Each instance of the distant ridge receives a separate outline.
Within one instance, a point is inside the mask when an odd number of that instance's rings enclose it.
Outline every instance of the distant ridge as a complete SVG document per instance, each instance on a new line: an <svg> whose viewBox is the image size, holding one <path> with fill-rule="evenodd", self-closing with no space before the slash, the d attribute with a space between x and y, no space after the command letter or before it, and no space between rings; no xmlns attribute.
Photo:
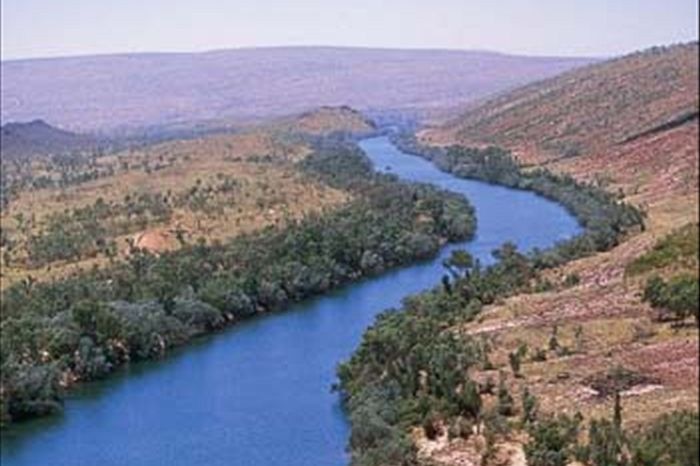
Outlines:
<svg viewBox="0 0 700 466"><path fill-rule="evenodd" d="M2 122L42 118L64 128L82 131L112 131L123 128L222 120L241 122L295 114L322 106L350 106L361 111L411 110L421 111L467 103L530 82L548 77L596 61L590 58L526 57L479 51L431 50L407 50L319 47L270 48L223 50L198 53L155 53L2 61Z"/></svg>

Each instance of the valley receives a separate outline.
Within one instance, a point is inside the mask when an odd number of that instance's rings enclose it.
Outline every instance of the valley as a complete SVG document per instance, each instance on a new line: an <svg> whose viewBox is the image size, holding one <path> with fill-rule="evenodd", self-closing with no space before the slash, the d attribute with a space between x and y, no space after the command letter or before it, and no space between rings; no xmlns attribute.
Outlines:
<svg viewBox="0 0 700 466"><path fill-rule="evenodd" d="M698 114L697 42L646 51L588 67L505 94L442 127L429 128L418 136L422 144L440 147L456 143L461 146L484 147L495 144L508 149L522 166L535 172L543 168L600 187L645 212L644 229L607 251L544 272L544 292L519 294L486 307L476 319L455 325L455 330L469 338L486 338L492 343L492 364L504 373L512 373L512 355L520 353L517 376L506 377L505 386L514 396L526 390L537 398L539 411L553 415L581 413L586 421L608 417L614 411L611 391L621 390L624 427L636 431L671 411L698 410L698 330L689 320L697 313L698 254L697 237L698 207L698 123L695 117L681 118L677 116ZM440 464L477 462L484 449L473 442L448 442L444 436L434 441L420 441L421 451ZM686 303L673 305L667 300L650 298L654 276L675 284L674 294ZM524 441L517 432L504 439L498 454L503 459L526 456L518 445ZM631 382L616 381L615 371L628 372ZM607 392L595 381L606 380ZM474 373L478 381L488 373Z"/></svg>
<svg viewBox="0 0 700 466"><path fill-rule="evenodd" d="M285 305L285 312L269 313L237 323L233 328L180 351L172 350L155 361L129 365L127 373L114 372L108 379L87 384L66 399L63 416L11 425L3 435L2 462L21 465L59 459L58 464L72 464L95 459L106 465L137 461L158 463L165 456L174 464L187 465L201 460L203 451L209 465L226 465L235 457L253 465L285 464L300 465L313 463L321 456L331 464L348 464L345 449L349 433L345 411L339 407L338 394L329 390L336 380L335 367L352 353L365 330L384 309L399 307L405 297L438 284L444 262L455 249L465 248L488 264L492 249L511 239L523 249L543 248L557 240L573 236L579 231L576 221L558 205L532 194L454 177L440 171L425 160L398 152L386 138L372 138L359 143L377 170L397 175L405 181L425 181L473 200L478 222L475 239L447 244L438 254L412 265L389 269L310 300ZM516 205L520 215L508 219L499 214L504 208ZM180 442L183 423L187 424L189 442ZM99 429L93 429L95 407L99 405ZM223 402L230 408L221 412L219 407ZM133 426L124 432L123 425Z"/></svg>
<svg viewBox="0 0 700 466"><path fill-rule="evenodd" d="M609 59L514 56L485 52L307 47L244 49L188 54L146 54L3 61L2 186L0 192L0 418L3 465L66 464L247 464L387 466L692 466L697 464L698 386L698 208L698 42L652 48Z"/></svg>

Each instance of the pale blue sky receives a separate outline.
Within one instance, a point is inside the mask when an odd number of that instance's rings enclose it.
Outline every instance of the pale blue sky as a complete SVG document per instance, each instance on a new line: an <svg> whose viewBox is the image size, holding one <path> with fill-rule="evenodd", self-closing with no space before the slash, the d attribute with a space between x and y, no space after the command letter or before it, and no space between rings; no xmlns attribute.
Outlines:
<svg viewBox="0 0 700 466"><path fill-rule="evenodd" d="M4 60L17 58L145 51L192 51L253 46L322 45L421 48L484 49L506 52L541 55L614 55L657 44L694 40L698 37L698 0L346 0L339 2L331 0L2 0L2 56Z"/></svg>

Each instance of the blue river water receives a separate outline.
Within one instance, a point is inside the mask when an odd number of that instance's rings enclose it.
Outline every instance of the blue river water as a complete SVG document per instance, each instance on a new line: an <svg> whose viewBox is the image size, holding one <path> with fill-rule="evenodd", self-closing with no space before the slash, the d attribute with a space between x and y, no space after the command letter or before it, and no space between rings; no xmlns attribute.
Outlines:
<svg viewBox="0 0 700 466"><path fill-rule="evenodd" d="M441 262L455 248L464 248L488 264L491 251L506 241L516 242L520 250L548 247L581 231L575 219L562 207L535 194L453 177L420 158L402 153L383 136L362 141L361 146L380 171L389 171L404 179L429 183L467 196L476 209L478 224L476 237L467 243L447 245L433 260L391 271L294 306L287 311L255 318L175 352L164 360L134 365L105 380L83 386L66 400L63 415L24 423L2 433L1 466L120 466L124 465L281 466L344 466L349 461L345 449L350 430L337 393L331 393L337 363L349 357L365 330L382 310L399 306L403 298L437 285L443 273Z"/></svg>

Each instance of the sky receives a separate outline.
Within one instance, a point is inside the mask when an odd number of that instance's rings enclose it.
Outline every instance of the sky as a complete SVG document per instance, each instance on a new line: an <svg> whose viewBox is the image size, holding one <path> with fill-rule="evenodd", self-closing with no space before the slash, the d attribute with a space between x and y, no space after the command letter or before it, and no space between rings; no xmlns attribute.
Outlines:
<svg viewBox="0 0 700 466"><path fill-rule="evenodd" d="M698 40L698 0L342 0L137 0L1 0L1 51L3 60L26 58L132 52L179 52L246 47L301 45L320 45L407 48L478 49L530 55L612 56L655 45Z"/></svg>

